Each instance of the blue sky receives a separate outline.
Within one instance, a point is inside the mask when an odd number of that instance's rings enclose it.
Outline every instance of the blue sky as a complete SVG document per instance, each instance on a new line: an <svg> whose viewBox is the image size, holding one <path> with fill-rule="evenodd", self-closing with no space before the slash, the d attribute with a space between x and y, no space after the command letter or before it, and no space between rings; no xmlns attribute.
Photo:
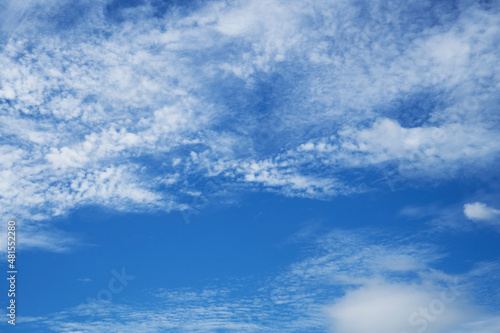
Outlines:
<svg viewBox="0 0 500 333"><path fill-rule="evenodd" d="M0 5L0 213L4 222L13 217L18 222L18 320L16 328L6 324L7 295L0 300L0 332L186 332L491 333L500 331L500 199L499 175L500 5L499 1L258 1L110 1L5 0ZM6 237L0 237L1 267L6 270Z"/></svg>

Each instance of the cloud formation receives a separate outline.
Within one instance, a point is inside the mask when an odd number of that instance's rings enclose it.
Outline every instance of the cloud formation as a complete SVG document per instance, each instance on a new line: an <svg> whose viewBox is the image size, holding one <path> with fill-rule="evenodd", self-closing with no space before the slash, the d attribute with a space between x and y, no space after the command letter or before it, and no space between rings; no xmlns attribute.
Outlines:
<svg viewBox="0 0 500 333"><path fill-rule="evenodd" d="M490 207L483 203L479 202L474 202L472 203L468 203L464 205L463 210L466 217L472 220L481 222L482 221L489 221L497 219L500 214L500 210Z"/></svg>
<svg viewBox="0 0 500 333"><path fill-rule="evenodd" d="M0 170L0 214L35 224L86 205L100 205L119 210L185 211L191 208L194 198L206 194L206 184L217 184L209 193L236 193L240 191L269 191L283 195L323 199L366 191L376 185L352 174L390 174L409 187L415 179L443 180L490 173L499 157L498 141L500 135L497 112L500 67L494 46L499 42L499 4L461 2L455 8L441 2L411 3L376 1L371 3L249 0L234 3L218 2L159 8L153 3L113 9L110 2L30 1L21 6L10 0L3 5L11 15L2 24L0 64L0 132L2 140Z"/></svg>
<svg viewBox="0 0 500 333"><path fill-rule="evenodd" d="M188 332L216 332L222 330L235 330L243 332L300 332L331 331L336 333L353 332L416 332L420 330L436 333L460 332L467 333L494 331L500 327L498 320L489 308L476 305L479 300L484 301L482 288L490 288L498 282L489 278L498 272L499 266L491 263L479 263L461 275L448 274L434 267L437 261L445 260L446 256L438 252L435 245L399 235L383 235L365 230L349 231L336 230L313 240L306 255L276 275L257 280L251 278L224 280L198 288L158 289L142 291L147 298L139 303L128 302L125 295L112 302L98 300L40 318L26 318L25 324L55 332L81 331L90 332L131 332L136 331L161 332L166 330Z"/></svg>
<svg viewBox="0 0 500 333"><path fill-rule="evenodd" d="M334 332L341 333L353 332L351 333L374 332L372 333L415 331L438 332L445 332L469 315L465 309L461 309L454 303L460 293L446 288L440 294L427 289L421 286L379 283L373 283L359 289L350 291L328 310L334 322Z"/></svg>

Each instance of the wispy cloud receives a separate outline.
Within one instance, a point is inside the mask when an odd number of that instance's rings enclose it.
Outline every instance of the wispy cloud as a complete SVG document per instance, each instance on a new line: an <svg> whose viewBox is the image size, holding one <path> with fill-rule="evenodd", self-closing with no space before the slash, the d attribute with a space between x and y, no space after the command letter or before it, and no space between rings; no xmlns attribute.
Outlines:
<svg viewBox="0 0 500 333"><path fill-rule="evenodd" d="M369 326L373 332L395 332L416 330L425 325L428 332L452 332L470 333L497 327L498 321L488 309L479 307L476 303L484 301L480 289L496 282L477 283L498 270L498 266L491 263L482 263L463 275L452 275L434 268L436 262L445 258L434 245L418 241L411 237L398 237L359 230L354 232L334 231L315 240L315 245L305 257L293 264L281 273L263 280L247 279L217 281L216 285L193 288L144 290L146 298L138 304L125 301L121 304L99 301L92 304L83 304L59 313L52 314L33 323L39 327L46 327L55 332L79 331L92 332L130 332L135 331L160 332L165 330L189 332L212 332L225 329L246 332L311 332L332 330L336 332L365 332ZM91 313L97 314L92 322L86 321ZM422 314L423 309L429 312Z"/></svg>

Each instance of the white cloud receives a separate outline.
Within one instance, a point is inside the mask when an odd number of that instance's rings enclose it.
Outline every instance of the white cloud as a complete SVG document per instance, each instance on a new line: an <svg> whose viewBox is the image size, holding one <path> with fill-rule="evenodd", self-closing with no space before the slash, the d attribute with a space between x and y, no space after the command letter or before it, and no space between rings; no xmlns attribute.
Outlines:
<svg viewBox="0 0 500 333"><path fill-rule="evenodd" d="M124 22L108 21L104 2L82 3L81 18L62 28L57 22L70 9L54 1L6 2L5 8L10 20L2 20L2 52L0 56L0 133L2 140L0 166L1 214L36 220L62 214L79 205L102 204L115 209L143 207L163 210L184 209L190 204L179 193L195 192L192 178L224 179L218 183L223 190L260 189L290 196L322 198L365 191L369 186L344 175L350 172L397 169L402 180L410 183L414 177L440 179L492 169L500 151L494 143L500 139L495 113L500 67L494 46L498 43L499 16L475 3L456 10L439 24L423 24L417 29L407 23L413 21L413 10L404 11L399 5L389 10L380 2L366 3L366 16L361 17L361 8L349 2L279 1L250 0L230 3L215 1L180 12L173 10L156 17L152 7L147 4L123 10ZM420 111L423 120L404 122L408 107L405 103L395 111L388 110L396 102L432 90L435 106ZM429 8L437 18L450 9ZM416 2L414 10L422 10Z"/></svg>
<svg viewBox="0 0 500 333"><path fill-rule="evenodd" d="M22 242L17 241L16 248L16 252L20 249L27 250L41 250L61 253L71 251L78 247L83 245L76 235L65 232L44 224L33 224L16 221L16 228L18 231L22 230ZM0 238L0 253L7 253L7 238ZM0 229L5 234L7 234L7 225L5 222Z"/></svg>
<svg viewBox="0 0 500 333"><path fill-rule="evenodd" d="M342 184L334 179L322 178L311 176L306 176L302 175L296 170L286 165L286 163L280 164L273 161L265 160L267 161L251 162L252 163L243 162L237 167L237 171L243 175L245 182L261 184L271 188L279 188L282 193L294 196L316 197L316 198L332 196L343 190Z"/></svg>
<svg viewBox="0 0 500 333"><path fill-rule="evenodd" d="M454 303L458 296L448 289L441 293L429 290L424 287L415 285L379 282L374 281L356 290L350 290L331 307L326 310L333 320L333 333L358 333L371 332L375 333L398 332L425 331L431 333L447 332L450 328L457 327L456 323L466 318L469 314L462 310Z"/></svg>
<svg viewBox="0 0 500 333"><path fill-rule="evenodd" d="M392 235L379 235L362 230L357 232L334 231L316 240L302 259L275 276L271 276L259 281L250 278L242 279L217 280L203 288L191 288L144 290L149 299L138 306L130 304L124 299L122 303L99 302L81 305L38 319L35 323L56 332L78 331L97 332L132 332L136 331L159 332L167 330L189 332L202 332L224 330L244 332L300 332L323 331L360 333L413 332L424 329L432 333L463 333L492 332L498 325L498 317L475 304L487 302L480 288L492 288L497 281L483 280L498 272L499 266L486 263L458 277L432 268L437 259L444 259L427 243L417 243L415 239ZM401 268L387 263L393 260L404 263ZM91 322L86 320L93 314Z"/></svg>
<svg viewBox="0 0 500 333"><path fill-rule="evenodd" d="M494 131L488 131L482 128L458 124L450 124L439 127L424 127L404 128L396 121L385 118L376 120L370 128L347 127L339 132L337 137L324 138L315 142L310 141L299 146L297 151L303 154L317 154L317 160L321 160L328 164L333 164L341 168L360 167L371 167L390 162L395 163L400 172L408 176L415 175L423 176L451 177L457 169L475 165L478 160L487 161L493 161L500 152L500 148L493 143L500 140L500 132Z"/></svg>
<svg viewBox="0 0 500 333"><path fill-rule="evenodd" d="M479 221L488 221L497 219L500 215L500 210L490 207L483 203L479 202L470 203L464 204L463 211L466 217L472 220Z"/></svg>

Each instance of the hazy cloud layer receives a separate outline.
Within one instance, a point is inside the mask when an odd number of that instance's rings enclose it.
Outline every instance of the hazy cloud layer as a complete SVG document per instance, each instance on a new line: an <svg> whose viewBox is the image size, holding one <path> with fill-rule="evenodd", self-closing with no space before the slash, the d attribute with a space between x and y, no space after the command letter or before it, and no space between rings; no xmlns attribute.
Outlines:
<svg viewBox="0 0 500 333"><path fill-rule="evenodd" d="M139 304L126 301L126 297L120 297L120 301L83 303L71 309L42 318L25 318L24 324L56 332L161 332L167 329L174 332L216 332L222 330L249 332L324 332L330 330L335 333L354 332L415 332L422 330L441 333L458 332L462 333L493 332L500 327L492 308L485 306L481 288L489 288L499 281L490 278L499 271L498 265L486 262L476 264L474 268L461 275L451 275L434 268L437 261L446 260L446 256L438 252L436 245L416 241L413 237L382 235L364 230L353 231L333 231L320 238L313 238L309 253L302 259L294 263L280 274L258 281L251 279L218 281L214 286L209 284L202 288L190 288L143 290L147 298ZM482 299L482 308L476 305L478 299Z"/></svg>

